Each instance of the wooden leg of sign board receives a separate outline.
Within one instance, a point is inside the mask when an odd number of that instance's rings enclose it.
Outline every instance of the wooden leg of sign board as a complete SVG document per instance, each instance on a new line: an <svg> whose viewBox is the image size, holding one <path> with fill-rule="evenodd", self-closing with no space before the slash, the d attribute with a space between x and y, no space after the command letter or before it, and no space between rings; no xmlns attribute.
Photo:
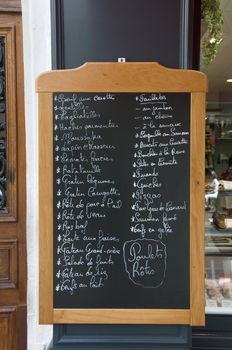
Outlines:
<svg viewBox="0 0 232 350"><path fill-rule="evenodd" d="M40 264L39 295L40 301L39 319L41 324L48 324L53 322L53 316L52 312L53 304L53 292L52 288L53 274L53 264L52 260L53 254L52 248L53 246L51 233L53 230L53 214L52 207L53 193L52 170L53 172L52 163L53 165L52 158L53 155L52 150L53 133L52 112L52 93L41 93L39 96L39 148L40 155L39 162L39 236L40 256L39 254Z"/></svg>
<svg viewBox="0 0 232 350"><path fill-rule="evenodd" d="M204 151L205 145L205 93L191 93L191 108L192 106L191 115L191 165L190 174L191 172L190 191L191 195L190 202L190 230L191 234L190 241L191 252L190 257L190 264L191 268L190 275L190 287L191 293L190 298L191 320L191 325L194 326L204 325L205 321L204 281L205 268L204 267L204 174L204 163L205 155Z"/></svg>

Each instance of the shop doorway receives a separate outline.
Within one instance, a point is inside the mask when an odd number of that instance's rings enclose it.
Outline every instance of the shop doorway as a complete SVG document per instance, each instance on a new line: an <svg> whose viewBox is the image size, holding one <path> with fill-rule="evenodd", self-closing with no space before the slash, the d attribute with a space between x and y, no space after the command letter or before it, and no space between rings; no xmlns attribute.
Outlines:
<svg viewBox="0 0 232 350"><path fill-rule="evenodd" d="M231 349L232 331L232 207L232 82L231 56L232 52L232 24L231 20L232 8L232 2L228 0L213 1L203 0L202 4L201 59L201 71L208 75L209 85L209 91L207 97L205 147L205 172L206 176L205 191L205 268L206 327L193 330L193 349Z"/></svg>

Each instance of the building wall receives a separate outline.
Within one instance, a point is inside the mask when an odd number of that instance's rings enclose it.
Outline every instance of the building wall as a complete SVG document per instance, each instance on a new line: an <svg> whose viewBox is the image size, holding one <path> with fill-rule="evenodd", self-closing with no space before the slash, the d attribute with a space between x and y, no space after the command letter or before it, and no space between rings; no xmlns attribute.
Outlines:
<svg viewBox="0 0 232 350"><path fill-rule="evenodd" d="M28 293L27 297L28 309L28 350L45 350L52 337L52 326L43 326L38 324L38 227L38 119L37 96L35 92L35 78L42 72L51 69L51 46L50 11L50 0L33 1L29 0L22 0L23 30L24 60L25 92L25 111L26 133L26 151L27 161L26 165L27 195L27 251L28 273Z"/></svg>

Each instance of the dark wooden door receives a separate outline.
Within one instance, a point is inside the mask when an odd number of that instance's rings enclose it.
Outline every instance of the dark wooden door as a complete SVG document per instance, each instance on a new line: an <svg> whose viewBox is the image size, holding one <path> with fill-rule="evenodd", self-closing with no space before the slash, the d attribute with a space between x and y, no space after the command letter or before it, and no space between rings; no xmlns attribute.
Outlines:
<svg viewBox="0 0 232 350"><path fill-rule="evenodd" d="M22 22L20 4L16 1L1 1L0 4L0 350L26 350L26 220L25 156L24 112L23 89L23 64L22 41Z"/></svg>

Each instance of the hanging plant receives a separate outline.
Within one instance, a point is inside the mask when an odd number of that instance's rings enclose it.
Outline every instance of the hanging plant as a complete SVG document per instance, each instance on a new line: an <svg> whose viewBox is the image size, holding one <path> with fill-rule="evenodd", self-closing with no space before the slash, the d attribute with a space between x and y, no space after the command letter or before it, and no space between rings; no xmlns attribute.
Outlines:
<svg viewBox="0 0 232 350"><path fill-rule="evenodd" d="M208 65L212 62L220 48L221 45L223 32L222 33L223 21L223 15L222 11L220 7L220 0L202 0L201 15L202 20L206 23L207 27L207 31L206 36L202 41L201 50L202 58L205 64Z"/></svg>

